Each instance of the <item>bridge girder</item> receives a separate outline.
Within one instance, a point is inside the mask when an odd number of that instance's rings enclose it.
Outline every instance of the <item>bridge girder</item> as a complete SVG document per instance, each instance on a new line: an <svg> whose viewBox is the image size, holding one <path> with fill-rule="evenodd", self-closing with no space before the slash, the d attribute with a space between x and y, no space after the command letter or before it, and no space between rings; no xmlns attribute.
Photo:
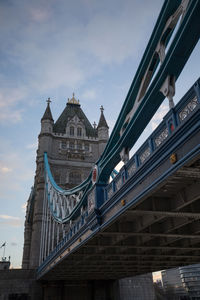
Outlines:
<svg viewBox="0 0 200 300"><path fill-rule="evenodd" d="M200 246L200 227L199 223L200 213L199 201L200 197L198 190L199 184L199 180L198 176L193 181L191 178L179 177L178 181L185 179L185 184L176 194L177 186L177 173L182 173L177 171L166 180L161 187L143 199L136 205L127 210L120 218L95 236L78 250L71 253L68 257L64 257L60 259L60 263L55 265L56 266L42 278L50 280L54 278L70 280L93 279L115 279L168 268L172 268L180 265L191 264L198 262L200 258L199 254ZM192 162L191 168L199 168L199 158L196 162ZM168 191L162 192L170 180ZM162 206L162 201L166 202ZM166 196L161 197L162 193ZM176 180L173 181L173 175Z"/></svg>

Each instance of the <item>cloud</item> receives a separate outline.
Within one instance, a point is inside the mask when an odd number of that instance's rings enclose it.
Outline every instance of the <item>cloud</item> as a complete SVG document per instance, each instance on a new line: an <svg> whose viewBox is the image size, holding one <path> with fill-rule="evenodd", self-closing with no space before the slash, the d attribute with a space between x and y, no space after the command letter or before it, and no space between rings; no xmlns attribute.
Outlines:
<svg viewBox="0 0 200 300"><path fill-rule="evenodd" d="M163 119L163 118L169 110L169 109L168 105L164 104L162 104L159 109L154 116L151 121L151 124L152 130L156 130L155 129L160 123Z"/></svg>
<svg viewBox="0 0 200 300"><path fill-rule="evenodd" d="M48 20L51 14L49 13L51 12L46 9L45 11L44 7L42 11L41 8L42 7L37 7L39 8L31 8L30 11L31 17L33 21L40 22L38 23L44 22Z"/></svg>
<svg viewBox="0 0 200 300"><path fill-rule="evenodd" d="M13 170L10 165L6 162L0 161L0 173L4 174L5 175L7 173L9 173L13 171Z"/></svg>
<svg viewBox="0 0 200 300"><path fill-rule="evenodd" d="M96 97L96 91L93 89L89 89L91 90L85 90L82 95L82 98L85 99L90 100L94 100Z"/></svg>
<svg viewBox="0 0 200 300"><path fill-rule="evenodd" d="M12 169L5 166L0 166L0 172L3 173L7 173L12 172Z"/></svg>
<svg viewBox="0 0 200 300"><path fill-rule="evenodd" d="M17 123L21 121L22 119L22 115L24 111L24 109L18 107L18 105L24 103L27 94L26 89L22 88L11 88L5 87L1 89L0 94L0 123L7 124Z"/></svg>
<svg viewBox="0 0 200 300"><path fill-rule="evenodd" d="M22 220L18 217L11 216L7 215L0 215L0 227L1 225L6 226L17 227L21 227L23 224Z"/></svg>
<svg viewBox="0 0 200 300"><path fill-rule="evenodd" d="M27 204L27 202L25 202L21 207L23 212L26 212Z"/></svg>
<svg viewBox="0 0 200 300"><path fill-rule="evenodd" d="M11 220L20 220L20 218L12 216L6 215L0 215L1 220L2 219Z"/></svg>
<svg viewBox="0 0 200 300"><path fill-rule="evenodd" d="M150 1L145 1L145 10L144 7L144 1L140 3L136 3L133 1L126 1L124 4L120 3L115 12L110 9L106 11L101 11L93 15L93 16L89 21L85 29L86 33L84 36L85 48L103 64L120 63L129 58L137 57L140 48L144 41L144 37L149 30L148 26L152 21L152 16L155 15L155 7ZM141 15L143 20L143 25L140 24Z"/></svg>
<svg viewBox="0 0 200 300"><path fill-rule="evenodd" d="M34 142L36 143L26 145L26 149L36 150L38 145L38 142Z"/></svg>
<svg viewBox="0 0 200 300"><path fill-rule="evenodd" d="M1 109L6 107L10 107L15 105L19 103L26 97L27 93L26 89L21 87L20 88L4 87L0 92L0 107Z"/></svg>
<svg viewBox="0 0 200 300"><path fill-rule="evenodd" d="M140 49L147 31L150 33L149 24L151 24L159 9L160 0L155 1L153 6L149 1L145 1L145 11L144 8L144 1L141 3L136 3L132 1L119 2L117 7L112 0L109 6L105 1L99 4L99 1L84 1L80 0L75 4L71 2L60 1L56 7L54 1L35 1L31 3L22 0L9 6L4 5L2 14L3 34L5 41L1 50L6 57L6 62L11 69L15 68L13 74L13 82L17 82L31 90L46 91L55 88L59 88L63 86L72 88L85 83L88 79L101 72L102 68L111 64L122 64L126 59L134 58L140 53ZM139 27L141 15L143 19L143 25ZM20 73L20 78L16 77ZM16 69L19 71L16 75ZM105 12L105 5L107 9Z"/></svg>
<svg viewBox="0 0 200 300"><path fill-rule="evenodd" d="M11 244L10 242L11 246L15 246L19 245L15 242L11 242Z"/></svg>
<svg viewBox="0 0 200 300"><path fill-rule="evenodd" d="M30 187L31 187L34 176L34 165L35 167L34 161L32 158L32 151L25 150L18 145L18 146L11 142L6 139L1 138L0 164L0 202L2 203L6 202L11 208L15 204L12 202L18 203L19 199L24 199L22 203L27 199ZM19 214L21 211L21 204L19 204Z"/></svg>
<svg viewBox="0 0 200 300"><path fill-rule="evenodd" d="M109 127L109 135L111 135L111 134L116 122L113 120L109 119L108 121L107 119L107 123Z"/></svg>
<svg viewBox="0 0 200 300"><path fill-rule="evenodd" d="M119 172L122 167L123 167L124 163L125 162L120 161L115 167L115 169Z"/></svg>
<svg viewBox="0 0 200 300"><path fill-rule="evenodd" d="M13 111L9 108L7 108L0 111L0 123L1 123L9 125L10 123L14 123L14 124L19 122L22 121L22 114L24 110L21 110L23 109Z"/></svg>

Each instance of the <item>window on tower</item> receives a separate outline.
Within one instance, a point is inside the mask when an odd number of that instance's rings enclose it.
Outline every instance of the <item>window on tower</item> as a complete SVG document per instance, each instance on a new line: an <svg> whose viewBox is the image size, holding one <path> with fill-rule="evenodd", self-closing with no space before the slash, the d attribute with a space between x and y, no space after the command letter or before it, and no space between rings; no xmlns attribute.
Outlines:
<svg viewBox="0 0 200 300"><path fill-rule="evenodd" d="M77 130L77 136L81 137L82 135L82 128L78 127Z"/></svg>
<svg viewBox="0 0 200 300"><path fill-rule="evenodd" d="M74 136L74 127L72 125L70 128L70 136Z"/></svg>
<svg viewBox="0 0 200 300"><path fill-rule="evenodd" d="M89 144L85 144L85 150L88 151L89 151Z"/></svg>
<svg viewBox="0 0 200 300"><path fill-rule="evenodd" d="M66 146L66 142L61 142L61 149L66 149L67 145Z"/></svg>
<svg viewBox="0 0 200 300"><path fill-rule="evenodd" d="M82 149L82 144L81 143L77 143L77 149L80 150Z"/></svg>
<svg viewBox="0 0 200 300"><path fill-rule="evenodd" d="M69 148L72 149L76 148L75 147L73 142L70 142L69 144Z"/></svg>

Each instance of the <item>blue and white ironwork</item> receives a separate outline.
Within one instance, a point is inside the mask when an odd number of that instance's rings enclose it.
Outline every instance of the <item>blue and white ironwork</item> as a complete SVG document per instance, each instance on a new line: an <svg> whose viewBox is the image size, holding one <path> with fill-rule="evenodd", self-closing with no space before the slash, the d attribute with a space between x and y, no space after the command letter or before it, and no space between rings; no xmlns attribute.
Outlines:
<svg viewBox="0 0 200 300"><path fill-rule="evenodd" d="M155 139L155 143L156 147L159 147L164 141L168 136L169 134L168 129L166 126L163 130L162 128L162 131L158 133L158 135Z"/></svg>
<svg viewBox="0 0 200 300"><path fill-rule="evenodd" d="M75 217L79 212L81 208L85 203L83 203L84 193L91 184L90 177L87 179L80 185L70 190L65 190L58 186L54 180L50 170L47 153L44 153L45 178L45 191L48 202L48 204L52 217L59 223L65 223L69 221Z"/></svg>
<svg viewBox="0 0 200 300"><path fill-rule="evenodd" d="M134 173L135 172L137 167L136 168L136 164L134 160L133 159L132 164L129 163L127 167L128 178L129 177L131 177Z"/></svg>
<svg viewBox="0 0 200 300"><path fill-rule="evenodd" d="M45 176L45 197L43 211L42 240L41 247L40 262L41 264L53 249L53 252L80 230L81 226L84 226L86 219L92 215L96 215L96 219L90 227L95 228L96 224L100 224L99 208L104 202L109 200L122 188L125 181L130 179L141 166L148 162L150 158L168 139L188 115L194 112L199 105L199 94L195 94L195 89L199 89L199 80L192 89L191 95L187 101L183 100L176 110L174 107L167 115L159 126L145 143L129 161L129 152L150 120L165 98L167 96L170 102L170 107L173 107L173 97L175 90L175 83L188 59L199 38L200 32L200 1L192 0L179 0L171 1L165 0L151 37L128 93L116 123L103 153L100 158L96 163L96 167L98 171L96 181L92 180L92 171L87 179L80 185L70 190L63 190L57 185L52 177L48 161L47 153L44 154ZM109 185L109 178L116 165L120 162L122 154L126 154L125 166ZM173 32L176 26L178 27L175 35L173 37Z"/></svg>
<svg viewBox="0 0 200 300"><path fill-rule="evenodd" d="M93 187L88 194L88 213L90 213L94 211L95 205L95 187Z"/></svg>
<svg viewBox="0 0 200 300"><path fill-rule="evenodd" d="M173 80L177 80L192 50L199 38L199 32L200 30L198 22L200 5L199 1L165 1L149 42L125 101L109 140L102 156L98 162L100 172L99 177L99 182L106 182L109 175L115 166L121 159L120 154L123 148L130 150L166 96L169 97L172 92L170 92L173 87ZM166 91L160 92L168 77L169 86L166 85ZM178 27L175 36L172 35L176 25ZM162 48L162 55L159 53Z"/></svg>
<svg viewBox="0 0 200 300"><path fill-rule="evenodd" d="M148 147L144 150L143 150L139 157L140 158L140 162L143 163L150 155L151 154L150 147Z"/></svg>
<svg viewBox="0 0 200 300"><path fill-rule="evenodd" d="M181 100L174 109L169 111L161 123L127 163L122 167L120 171L111 183L103 186L96 184L91 187L87 192L87 197L86 207L81 209L80 216L69 223L63 224L56 222L50 213L47 196L45 199L44 206L44 216L42 248L39 272L54 259L63 248L68 249L73 242L77 237L82 235L85 230L89 227L91 230L91 234L100 228L101 224L101 215L107 207L113 203L116 197L118 197L125 185L129 186L131 181L138 179L138 176L143 177L143 173L141 170L152 168L152 159L158 163L157 160L160 152L163 153L163 148L178 131L182 131L183 126L186 122L179 121L179 115L189 103L193 101L193 99L197 99L195 108L189 112L187 120L190 120L194 117L199 120L200 108L200 78L196 83ZM142 162L139 158L149 144L153 145L150 155ZM168 129L168 134L161 142L157 147L156 141L161 134L167 127ZM177 125L174 121L173 125L176 127L174 131L170 131L168 127L169 123L171 120L178 120Z"/></svg>
<svg viewBox="0 0 200 300"><path fill-rule="evenodd" d="M183 109L184 110L180 111L179 116L180 121L182 121L195 109L198 104L197 97L196 97L190 101Z"/></svg>

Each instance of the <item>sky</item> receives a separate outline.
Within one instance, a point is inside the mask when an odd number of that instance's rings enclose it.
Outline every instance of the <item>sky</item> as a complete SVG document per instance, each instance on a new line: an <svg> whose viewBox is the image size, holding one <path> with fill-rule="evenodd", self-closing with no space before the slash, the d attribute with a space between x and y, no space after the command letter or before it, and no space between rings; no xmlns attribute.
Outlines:
<svg viewBox="0 0 200 300"><path fill-rule="evenodd" d="M51 107L54 120L58 118L65 107L68 98L72 97L73 91L83 110L91 123L98 122L100 115L100 105L104 106L106 118L111 130L114 125L133 79L163 3L163 0L77 0L73 1L65 0L37 0L33 1L19 0L0 0L0 7L0 171L0 247L6 240L6 257L11 256L12 267L18 268L21 264L23 245L23 237L26 203L34 181L37 138L40 131L40 121L46 107L46 101L49 96L52 100ZM199 62L200 44L198 43L182 73L177 82L175 99L176 103L199 77ZM168 109L168 103L165 101L146 129L133 151L147 138L159 123ZM0 248L0 258L3 254L3 248Z"/></svg>

